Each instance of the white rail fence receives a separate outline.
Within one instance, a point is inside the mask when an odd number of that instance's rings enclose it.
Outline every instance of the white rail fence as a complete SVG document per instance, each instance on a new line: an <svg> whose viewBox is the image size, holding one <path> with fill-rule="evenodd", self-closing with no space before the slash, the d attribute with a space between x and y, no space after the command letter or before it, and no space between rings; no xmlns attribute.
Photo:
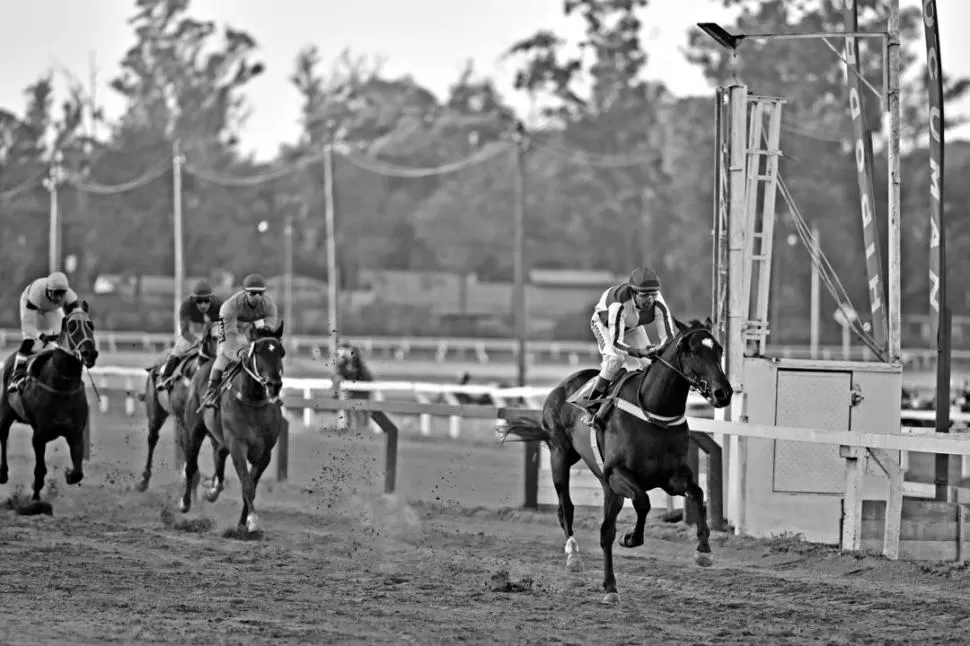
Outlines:
<svg viewBox="0 0 970 646"><path fill-rule="evenodd" d="M344 393L368 393L373 400L379 401L389 398L405 398L424 404L440 402L452 405L461 405L471 398L487 397L491 404L501 407L511 406L520 402L526 407L539 409L552 387L547 386L532 386L504 388L495 384L465 385L441 383L394 381L342 381L339 389ZM101 390L125 392L123 410L126 415L136 415L136 402L138 394L144 392L146 373L145 369L117 367L97 367L90 370L96 386ZM300 392L308 404L302 411L303 424L307 429L314 426L313 400L332 391L334 382L328 378L288 378L284 379L283 390ZM902 410L900 419L904 425L929 422L935 419L935 412L930 410ZM710 416L711 409L707 402L695 393L691 393L688 402L691 415ZM448 436L456 439L461 435L462 416L449 416ZM431 435L431 415L423 414L418 417L421 435ZM951 420L957 424L970 425L970 414L954 409L951 413ZM99 407L103 414L111 410L111 395L106 392L101 395ZM353 409L352 399L348 399L348 409Z"/></svg>
<svg viewBox="0 0 970 646"><path fill-rule="evenodd" d="M367 356L392 357L399 360L430 360L442 363L453 361L469 361L481 364L511 362L516 354L516 341L509 339L393 337L347 337L348 341L360 347ZM526 345L530 363L563 363L574 366L598 359L599 353L594 343L575 341L530 341ZM160 353L172 345L172 335L161 333L98 331L99 349L110 352L135 352ZM286 339L290 353L319 358L326 355L329 341L326 336L291 336ZM903 350L903 360L907 368L922 370L935 363L935 352L929 349L913 348ZM769 346L769 354L789 358L810 358L810 351L807 346ZM14 330L0 329L0 345L7 348L19 343L20 333ZM842 346L821 346L819 359L842 359ZM866 347L852 347L850 358L854 360L873 360L871 352ZM970 350L953 350L953 358L957 360L970 360Z"/></svg>

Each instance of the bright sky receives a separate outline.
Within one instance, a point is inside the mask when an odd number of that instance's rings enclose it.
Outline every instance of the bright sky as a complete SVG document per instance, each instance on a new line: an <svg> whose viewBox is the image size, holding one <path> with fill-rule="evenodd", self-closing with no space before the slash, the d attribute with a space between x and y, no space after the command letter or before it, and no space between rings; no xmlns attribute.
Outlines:
<svg viewBox="0 0 970 646"><path fill-rule="evenodd" d="M319 0L193 0L192 14L249 31L257 39L267 71L248 87L252 112L243 135L243 146L264 158L272 156L281 142L293 142L298 135L299 95L288 81L298 49L316 43L326 64L346 48L357 54L386 56L385 70L392 75L410 74L441 97L470 57L480 72L497 79L500 90L524 113L528 106L523 97L511 93L512 67L501 60L502 52L513 42L545 27L572 39L581 35L582 20L562 17L562 0ZM66 69L87 83L91 53L96 51L98 99L112 118L123 108L118 96L107 87L126 49L135 41L127 20L134 12L133 0L31 0L27 2L6 2L0 32L0 106L21 112L24 101L22 92L44 69ZM699 21L729 22L729 15L717 0L653 0L644 14L645 38L650 56L648 76L663 80L677 95L709 93L710 89L698 70L685 62L680 49L686 44L686 31ZM942 60L947 73L970 75L970 43L961 32L970 27L969 0L938 0L941 22ZM903 5L917 5L919 0L902 0ZM61 74L58 87L66 85Z"/></svg>

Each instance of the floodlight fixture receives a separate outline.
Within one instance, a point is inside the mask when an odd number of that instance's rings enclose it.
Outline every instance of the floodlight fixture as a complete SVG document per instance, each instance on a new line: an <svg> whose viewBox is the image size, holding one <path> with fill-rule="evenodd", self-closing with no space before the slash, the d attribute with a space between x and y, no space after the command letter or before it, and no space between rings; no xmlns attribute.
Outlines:
<svg viewBox="0 0 970 646"><path fill-rule="evenodd" d="M839 31L823 32L791 33L771 33L751 34L741 33L733 34L719 24L711 22L696 23L699 28L721 46L737 55L737 51L745 39L771 40L819 39L824 41L830 49L838 55L843 62L847 62L840 52L829 40L835 38L873 38L881 40L881 51L883 66L882 93L873 87L860 75L860 80L877 94L883 103L884 109L887 104L888 90L888 60L889 36L888 32ZM853 73L859 74L853 65Z"/></svg>
<svg viewBox="0 0 970 646"><path fill-rule="evenodd" d="M696 23L698 27L725 49L734 50L738 48L746 35L733 35L720 25L712 22L704 22L702 23Z"/></svg>

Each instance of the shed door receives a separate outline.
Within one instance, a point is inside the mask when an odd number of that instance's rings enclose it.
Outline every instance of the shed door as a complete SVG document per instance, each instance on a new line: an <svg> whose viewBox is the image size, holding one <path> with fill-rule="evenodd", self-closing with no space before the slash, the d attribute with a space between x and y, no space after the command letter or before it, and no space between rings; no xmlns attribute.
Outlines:
<svg viewBox="0 0 970 646"><path fill-rule="evenodd" d="M776 404L776 424L780 426L806 427L827 430L848 430L850 422L850 404L851 372L796 371L798 370L778 370ZM775 492L794 493L842 494L844 489L844 464L839 455L839 446L776 440L774 449L773 488Z"/></svg>

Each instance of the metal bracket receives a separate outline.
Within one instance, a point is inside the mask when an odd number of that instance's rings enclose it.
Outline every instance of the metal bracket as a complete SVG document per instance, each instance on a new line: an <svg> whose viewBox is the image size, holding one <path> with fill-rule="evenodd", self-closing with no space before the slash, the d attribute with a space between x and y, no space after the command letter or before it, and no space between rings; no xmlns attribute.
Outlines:
<svg viewBox="0 0 970 646"><path fill-rule="evenodd" d="M862 393L862 389L859 384L855 384L851 389L850 398L850 407L854 407L860 404L865 398Z"/></svg>

